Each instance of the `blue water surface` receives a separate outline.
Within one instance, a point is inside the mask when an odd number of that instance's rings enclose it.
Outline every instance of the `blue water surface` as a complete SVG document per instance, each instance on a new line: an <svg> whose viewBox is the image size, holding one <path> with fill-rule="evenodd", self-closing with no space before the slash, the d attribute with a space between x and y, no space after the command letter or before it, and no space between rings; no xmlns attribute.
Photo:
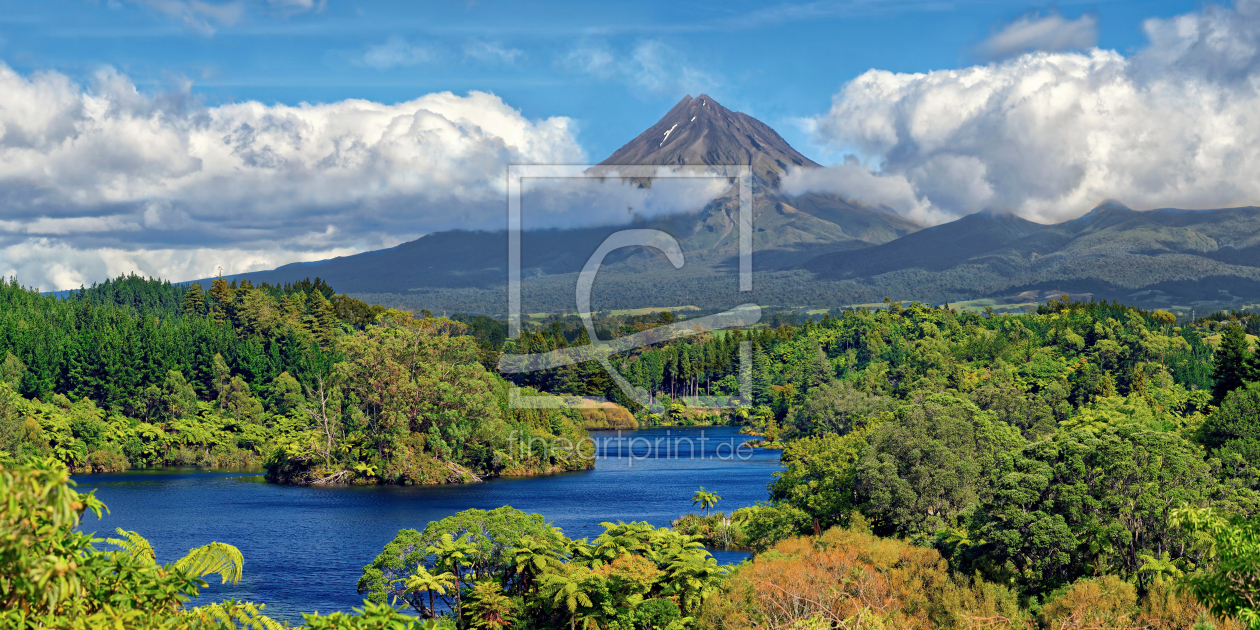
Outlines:
<svg viewBox="0 0 1260 630"><path fill-rule="evenodd" d="M691 494L702 485L722 497L717 508L729 511L767 499L766 486L780 466L778 450L737 448L745 440L730 426L699 429L654 429L620 432L591 432L599 449L594 470L556 475L492 480L475 484L435 486L304 487L267 484L259 472L225 472L191 468L129 471L124 473L74 476L81 491L95 489L111 512L99 521L89 515L81 528L105 537L118 528L137 531L152 543L161 562L173 561L192 548L215 540L236 545L246 559L243 581L235 586L219 585L213 575L200 601L230 598L265 603L268 616L298 623L302 612L349 611L363 602L354 587L363 569L402 528L422 529L427 523L469 508L491 509L505 505L543 515L572 538L592 538L602 532L601 522L646 521L660 527L692 509ZM713 550L720 563L736 563L747 554Z"/></svg>

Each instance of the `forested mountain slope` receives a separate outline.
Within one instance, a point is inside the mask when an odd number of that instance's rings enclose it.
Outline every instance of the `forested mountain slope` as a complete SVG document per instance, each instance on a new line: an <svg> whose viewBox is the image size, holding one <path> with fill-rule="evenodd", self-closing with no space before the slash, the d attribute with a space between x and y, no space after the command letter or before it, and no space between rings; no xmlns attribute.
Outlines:
<svg viewBox="0 0 1260 630"><path fill-rule="evenodd" d="M1028 290L1064 292L1134 300L1152 307L1260 297L1260 207L1197 211L1167 209L1137 212L1117 203L1106 203L1080 218L1055 225L1039 225L1010 214L979 213L856 253L833 253L813 258L802 266L824 280L850 280L856 285L879 289L899 298L943 302L1013 294Z"/></svg>

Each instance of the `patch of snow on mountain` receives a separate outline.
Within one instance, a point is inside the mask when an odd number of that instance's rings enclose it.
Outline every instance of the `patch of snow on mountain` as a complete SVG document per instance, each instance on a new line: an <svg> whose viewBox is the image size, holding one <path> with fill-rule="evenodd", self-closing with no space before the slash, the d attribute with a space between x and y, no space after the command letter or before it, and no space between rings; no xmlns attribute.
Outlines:
<svg viewBox="0 0 1260 630"><path fill-rule="evenodd" d="M664 137L661 142L658 146L663 146L663 144L668 138L671 132L678 126L676 122L670 129L665 132Z"/></svg>

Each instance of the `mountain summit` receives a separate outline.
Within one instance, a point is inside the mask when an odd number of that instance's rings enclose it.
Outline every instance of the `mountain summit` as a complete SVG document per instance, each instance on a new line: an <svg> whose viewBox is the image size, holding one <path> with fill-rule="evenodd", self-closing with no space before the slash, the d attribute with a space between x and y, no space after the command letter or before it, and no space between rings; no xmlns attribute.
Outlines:
<svg viewBox="0 0 1260 630"><path fill-rule="evenodd" d="M707 95L702 94L694 98L688 94L654 125L620 148L600 164L604 166L629 165L711 165L750 164L756 177L771 186L777 185L778 179L791 168L820 166L797 151L769 126L746 114L729 110Z"/></svg>
<svg viewBox="0 0 1260 630"><path fill-rule="evenodd" d="M592 169L631 165L708 166L717 173L722 165L751 165L753 241L757 269L789 271L814 258L835 252L869 248L920 230L920 226L886 208L869 206L829 193L785 194L777 185L790 169L821 167L789 145L775 130L751 116L727 109L706 94L685 97L653 125ZM454 231L435 233L389 249L322 261L287 265L276 270L241 274L238 278L277 283L315 275L350 292L395 295L385 303L486 313L503 313L508 266L506 233ZM638 306L689 302L711 294L715 300L731 298L728 292L713 292L720 278L731 276L739 251L737 225L739 206L738 188L733 187L703 206L678 214L650 217L641 225L671 233L686 253L686 275L694 284L667 298L645 269L673 271L654 250L621 252L602 267L601 277L624 285L623 299ZM577 275L596 247L625 224L576 229L529 230L521 235L521 268L524 281L549 300L534 307L534 312L570 309Z"/></svg>
<svg viewBox="0 0 1260 630"><path fill-rule="evenodd" d="M792 147L773 128L745 113L729 110L705 93L697 97L686 96L653 125L596 166L605 169L628 165L709 166L717 173L722 165L750 165L752 171L753 213L757 231L753 242L756 251L779 250L765 260L774 267L789 266L825 250L846 249L887 242L919 229L918 225L885 208L871 208L833 194L809 193L792 197L778 190L779 179L792 169L821 167ZM733 233L739 198L733 189L693 215L694 223L677 234L689 255L728 257L736 254L737 237Z"/></svg>

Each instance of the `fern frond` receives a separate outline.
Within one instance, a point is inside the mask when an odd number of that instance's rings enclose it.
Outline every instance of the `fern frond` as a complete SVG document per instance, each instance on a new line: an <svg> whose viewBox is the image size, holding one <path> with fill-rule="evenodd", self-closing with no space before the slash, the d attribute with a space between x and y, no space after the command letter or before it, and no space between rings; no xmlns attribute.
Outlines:
<svg viewBox="0 0 1260 630"><path fill-rule="evenodd" d="M212 574L218 574L222 576L223 583L237 584L241 580L244 561L242 553L236 547L223 543L213 542L204 546L192 549L186 556L175 562L175 568L179 569L192 576L200 577Z"/></svg>
<svg viewBox="0 0 1260 630"><path fill-rule="evenodd" d="M107 538L105 542L119 547L127 554L133 558L150 562L156 564L156 555L154 549L147 539L135 532L118 528L116 530L119 535L124 537L124 539Z"/></svg>
<svg viewBox="0 0 1260 630"><path fill-rule="evenodd" d="M214 603L196 607L188 610L183 614L196 618L203 626L240 630L286 630L286 626L266 616L261 612L265 605L248 602L237 602L233 600L227 600L220 603Z"/></svg>

